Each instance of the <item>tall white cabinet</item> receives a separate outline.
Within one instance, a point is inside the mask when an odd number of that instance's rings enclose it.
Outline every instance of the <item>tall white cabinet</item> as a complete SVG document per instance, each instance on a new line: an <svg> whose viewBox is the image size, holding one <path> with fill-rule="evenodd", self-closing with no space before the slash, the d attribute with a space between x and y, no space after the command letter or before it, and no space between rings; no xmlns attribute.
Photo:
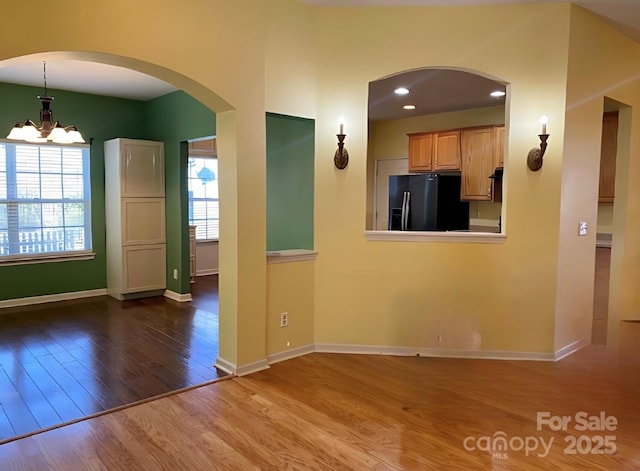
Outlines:
<svg viewBox="0 0 640 471"><path fill-rule="evenodd" d="M107 261L107 290L110 295L120 300L149 295L166 288L165 186L163 142L119 138L106 141L104 145Z"/></svg>

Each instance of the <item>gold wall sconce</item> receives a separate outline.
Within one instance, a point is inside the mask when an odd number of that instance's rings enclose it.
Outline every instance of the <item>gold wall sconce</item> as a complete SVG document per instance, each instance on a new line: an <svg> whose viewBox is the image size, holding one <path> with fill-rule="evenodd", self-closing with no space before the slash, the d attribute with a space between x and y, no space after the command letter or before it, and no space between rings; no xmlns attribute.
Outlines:
<svg viewBox="0 0 640 471"><path fill-rule="evenodd" d="M337 134L338 142L338 147L334 155L334 163L337 169L344 169L348 164L348 158L349 158L347 150L344 146L344 141L346 137L346 134L344 134L344 118L342 117L338 120L339 126L339 133Z"/></svg>
<svg viewBox="0 0 640 471"><path fill-rule="evenodd" d="M538 171L542 167L543 161L543 157L545 153L547 146L547 141L550 135L547 132L547 127L548 119L545 115L540 118L540 122L542 126L541 134L538 135L540 140L540 144L539 148L534 148L530 150L528 154L527 161L528 168L532 171Z"/></svg>

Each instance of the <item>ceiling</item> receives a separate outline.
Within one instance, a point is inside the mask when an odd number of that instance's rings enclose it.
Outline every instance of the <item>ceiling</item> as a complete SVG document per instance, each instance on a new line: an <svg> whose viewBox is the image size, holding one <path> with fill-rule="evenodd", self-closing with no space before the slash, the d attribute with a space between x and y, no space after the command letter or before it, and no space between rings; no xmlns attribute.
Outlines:
<svg viewBox="0 0 640 471"><path fill-rule="evenodd" d="M158 97L176 90L173 86L153 77L125 68L98 63L54 58L47 61L46 68L47 84L48 88L140 100L147 100ZM0 82L33 86L43 88L43 65L41 61L32 62L12 61L0 61Z"/></svg>
<svg viewBox="0 0 640 471"><path fill-rule="evenodd" d="M421 69L396 75L369 83L369 120L374 121L403 118L490 106L501 105L505 104L505 97L494 98L489 94L494 91L505 91L505 85L483 77L466 72L447 69ZM408 89L409 93L405 95L398 95L393 92L400 87ZM405 104L415 105L415 109L409 110L402 109Z"/></svg>
<svg viewBox="0 0 640 471"><path fill-rule="evenodd" d="M501 85L479 76L435 69L426 69L375 81L370 86L370 118L376 120L437 112L496 104L496 99L489 97L488 92ZM47 61L47 82L48 88L141 100L147 100L175 91L175 87L153 77L128 69L97 63L54 58ZM640 43L640 0L575 0L572 2L591 11L616 28ZM303 0L308 3L321 6L450 5L513 3L531 3L537 0ZM11 83L43 87L43 71L41 62L29 62L21 60L0 61L0 82ZM398 85L410 88L410 94L404 97L396 97L392 92ZM400 106L406 102L416 104L416 110L408 113ZM455 102L443 102L442 95L456 96ZM565 0L543 0L547 3L560 2Z"/></svg>

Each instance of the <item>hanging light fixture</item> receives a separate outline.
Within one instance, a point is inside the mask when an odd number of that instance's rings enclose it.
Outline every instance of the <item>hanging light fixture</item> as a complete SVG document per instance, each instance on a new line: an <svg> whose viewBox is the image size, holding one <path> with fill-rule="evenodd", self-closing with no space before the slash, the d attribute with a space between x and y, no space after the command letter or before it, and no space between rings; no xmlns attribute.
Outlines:
<svg viewBox="0 0 640 471"><path fill-rule="evenodd" d="M40 100L42 107L40 114L40 122L36 123L29 119L22 123L18 122L11 130L6 139L19 140L35 143L44 143L48 141L60 144L85 143L84 139L76 127L72 125L64 127L57 121L53 122L53 112L49 107L54 98L48 95L46 71L46 62L43 60L44 91L44 95L36 97Z"/></svg>

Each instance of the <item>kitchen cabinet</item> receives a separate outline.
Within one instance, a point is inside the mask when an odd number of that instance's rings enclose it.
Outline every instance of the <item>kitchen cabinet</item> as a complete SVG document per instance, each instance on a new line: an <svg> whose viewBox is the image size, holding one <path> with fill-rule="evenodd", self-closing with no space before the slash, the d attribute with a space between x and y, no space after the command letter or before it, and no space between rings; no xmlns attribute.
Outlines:
<svg viewBox="0 0 640 471"><path fill-rule="evenodd" d="M608 112L604 114L603 119L600 165L599 188L599 203L606 204L611 204L614 202L615 190L615 180L617 147L618 123L618 111L614 112Z"/></svg>
<svg viewBox="0 0 640 471"><path fill-rule="evenodd" d="M112 139L104 143L106 232L107 252L107 290L109 295L122 300L146 294L151 291L166 289L165 187L163 142L128 139Z"/></svg>
<svg viewBox="0 0 640 471"><path fill-rule="evenodd" d="M409 172L436 172L443 171L460 170L461 162L460 135L460 130L409 134Z"/></svg>
<svg viewBox="0 0 640 471"><path fill-rule="evenodd" d="M495 136L495 167L504 167L505 143L505 126L497 126L494 128Z"/></svg>
<svg viewBox="0 0 640 471"><path fill-rule="evenodd" d="M461 200L476 201L492 201L492 181L489 177L494 172L495 166L495 126L463 129L461 132L461 144L462 154L461 175L462 179L461 196Z"/></svg>
<svg viewBox="0 0 640 471"><path fill-rule="evenodd" d="M433 170L432 162L433 144L434 133L421 133L417 134L409 134L409 172L427 172Z"/></svg>

